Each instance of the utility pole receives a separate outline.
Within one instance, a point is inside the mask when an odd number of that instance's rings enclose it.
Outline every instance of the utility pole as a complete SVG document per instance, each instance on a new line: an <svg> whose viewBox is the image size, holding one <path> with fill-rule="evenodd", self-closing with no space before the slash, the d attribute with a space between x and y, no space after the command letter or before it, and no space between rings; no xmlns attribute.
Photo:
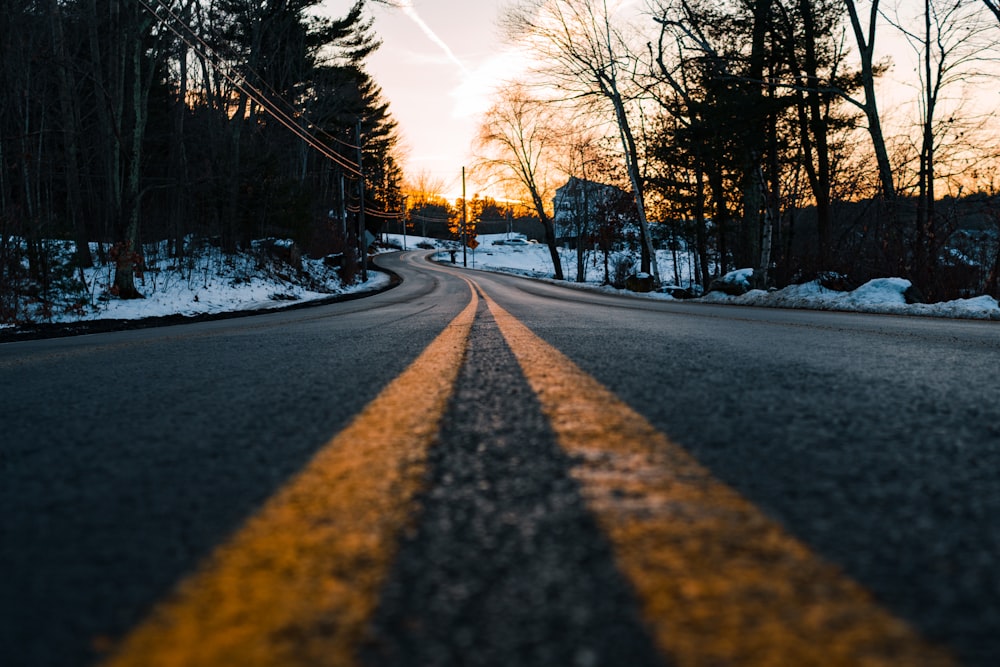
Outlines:
<svg viewBox="0 0 1000 667"><path fill-rule="evenodd" d="M358 242L359 246L362 271L362 281L367 283L367 245L365 221L365 192L364 173L362 163L361 128L361 121L359 118L356 124L356 134L357 152L359 176L359 195Z"/></svg>
<svg viewBox="0 0 1000 667"><path fill-rule="evenodd" d="M345 248L348 237L347 232L347 211L345 185L345 177L342 167L339 171L339 194L340 208L339 212L341 237L345 243Z"/></svg>
<svg viewBox="0 0 1000 667"><path fill-rule="evenodd" d="M467 232L467 221L466 198L465 168L463 165L462 172L462 205L461 228L461 238L463 257L463 267L468 267L467 263L466 248L467 240L466 236Z"/></svg>
<svg viewBox="0 0 1000 667"><path fill-rule="evenodd" d="M404 251L407 250L406 234L407 218L407 206L408 196L404 194L403 199L403 208L401 217L402 225L403 249Z"/></svg>

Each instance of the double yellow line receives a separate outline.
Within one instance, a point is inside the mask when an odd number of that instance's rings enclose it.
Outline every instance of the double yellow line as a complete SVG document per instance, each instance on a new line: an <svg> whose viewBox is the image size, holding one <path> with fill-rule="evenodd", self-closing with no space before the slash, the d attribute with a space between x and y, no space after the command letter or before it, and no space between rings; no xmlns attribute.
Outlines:
<svg viewBox="0 0 1000 667"><path fill-rule="evenodd" d="M672 664L684 665L948 665L951 657L924 642L910 627L881 608L864 589L821 559L711 474L617 397L480 291L550 422L560 444L577 462L571 472L599 523L612 543L617 564L633 586L652 636ZM423 482L426 456L452 393L479 302L475 287L469 304L405 372L394 381L294 479L127 637L106 664L119 666L270 665L352 665L395 554L398 535L416 518L412 500Z"/></svg>
<svg viewBox="0 0 1000 667"><path fill-rule="evenodd" d="M411 500L423 482L426 454L452 392L478 304L474 294L470 303L403 373L385 389L295 477L169 597L155 608L150 617L129 635L107 665L140 667L175 666L251 667L257 665L279 667L351 664L393 558L398 537L412 518Z"/></svg>

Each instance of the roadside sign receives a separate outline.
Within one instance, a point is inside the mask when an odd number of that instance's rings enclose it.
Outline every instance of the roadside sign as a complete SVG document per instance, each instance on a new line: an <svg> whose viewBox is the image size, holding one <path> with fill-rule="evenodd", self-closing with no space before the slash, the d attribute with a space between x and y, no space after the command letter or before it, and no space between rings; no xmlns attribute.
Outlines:
<svg viewBox="0 0 1000 667"><path fill-rule="evenodd" d="M480 245L478 241L474 238L472 238L467 241L466 245L470 248L474 250Z"/></svg>

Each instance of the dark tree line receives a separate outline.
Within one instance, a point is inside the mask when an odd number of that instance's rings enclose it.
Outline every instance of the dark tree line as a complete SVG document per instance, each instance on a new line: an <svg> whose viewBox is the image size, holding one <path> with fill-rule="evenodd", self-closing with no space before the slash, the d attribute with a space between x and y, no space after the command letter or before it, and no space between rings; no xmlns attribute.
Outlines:
<svg viewBox="0 0 1000 667"><path fill-rule="evenodd" d="M936 206L935 183L947 177L959 183L969 165L996 159L986 146L975 147L949 126L970 130L970 123L937 110L946 86L982 79L976 61L997 44L978 7L927 0L914 8L921 28L911 33L875 2L869 3L867 16L845 0L748 0L726 3L662 0L653 15L659 34L648 46L651 77L645 88L660 108L648 135L648 176L658 196L693 225L700 283L709 284L712 260L720 273L735 265L754 269L757 286L780 285L833 272L852 277L853 283L884 274L909 277L928 298L939 299L988 288L949 266L946 249L961 208ZM874 85L890 63L873 58L876 26L907 36L920 62L918 110L914 149L893 148L883 131Z"/></svg>
<svg viewBox="0 0 1000 667"><path fill-rule="evenodd" d="M343 17L323 18L315 13L319 0L0 0L0 280L7 281L25 265L33 278L43 282L50 268L44 247L47 239L75 239L77 265L88 268L94 261L115 261L115 292L122 297L140 296L132 277L142 266L142 244L169 239L172 254L183 256L187 238L210 239L228 253L248 245L252 239L270 236L290 237L318 254L344 252L349 270L357 261L359 162L364 166L366 223L375 232L388 211L399 209L399 168L395 160L396 128L380 89L364 69L365 59L380 45L360 0Z"/></svg>
<svg viewBox="0 0 1000 667"><path fill-rule="evenodd" d="M779 212L791 196L803 199L803 180L815 205L816 240L807 263L817 266L829 266L831 244L830 209L837 152L835 131L855 121L834 103L834 89L852 91L858 87L857 75L845 65L845 54L834 36L841 14L838 3L825 0L803 0L782 3L770 0L727 4L677 2L662 5L656 20L660 27L657 43L651 45L655 99L662 111L650 143L653 185L666 200L676 203L693 218L700 279L705 285L710 281L708 252L710 219L720 271L725 272L730 262L754 269L761 284L769 268L790 253L791 231L779 225ZM797 165L799 180L789 179L791 163Z"/></svg>

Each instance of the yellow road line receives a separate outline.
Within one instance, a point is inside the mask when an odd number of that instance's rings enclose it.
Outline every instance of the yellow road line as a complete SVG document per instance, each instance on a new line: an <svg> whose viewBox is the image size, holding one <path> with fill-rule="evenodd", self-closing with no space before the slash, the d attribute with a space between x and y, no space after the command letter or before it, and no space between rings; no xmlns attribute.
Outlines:
<svg viewBox="0 0 1000 667"><path fill-rule="evenodd" d="M351 665L393 558L399 534L412 518L411 501L423 481L427 448L436 434L461 365L478 302L474 291L470 303L404 373L397 378L226 543L220 547L134 630L105 664L116 666L250 666Z"/></svg>
<svg viewBox="0 0 1000 667"><path fill-rule="evenodd" d="M613 394L481 292L540 403L562 447L576 460L571 474L578 480L588 504L613 546L619 569L631 580L654 639L675 665L767 665L772 666L839 665L948 665L954 663L946 653L925 643L912 628L877 605L866 590L814 553L722 482Z"/></svg>

